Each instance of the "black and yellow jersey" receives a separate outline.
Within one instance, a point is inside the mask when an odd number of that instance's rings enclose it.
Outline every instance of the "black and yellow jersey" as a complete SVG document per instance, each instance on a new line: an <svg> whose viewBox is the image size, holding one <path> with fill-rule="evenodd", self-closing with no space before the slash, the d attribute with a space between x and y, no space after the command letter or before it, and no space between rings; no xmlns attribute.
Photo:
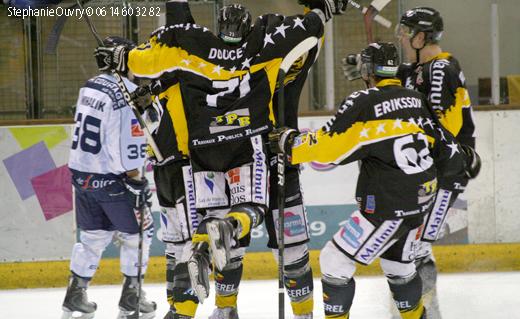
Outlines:
<svg viewBox="0 0 520 319"><path fill-rule="evenodd" d="M419 92L403 88L398 79L387 79L379 82L377 87L355 92L345 100L334 117L320 130L299 135L294 141L291 157L292 164L314 161L325 163L344 164L360 160L361 166L357 184L356 197L362 211L376 214L382 218L389 219L409 217L428 212L435 198L438 176L456 176L464 174L464 158L459 145L454 138L439 122L428 104L426 97Z"/></svg>
<svg viewBox="0 0 520 319"><path fill-rule="evenodd" d="M186 116L189 135L189 148L201 147L238 140L269 131L275 121L273 109L273 99L279 69L284 58L295 47L307 38L320 38L323 34L323 19L322 14L312 11L306 14L286 17L273 14L260 16L256 21L250 34L237 46L228 45L206 28L192 23L183 23L166 26L153 33L149 41L129 52L128 66L133 75L142 78L155 79L165 77L175 77L179 84L179 90Z"/></svg>
<svg viewBox="0 0 520 319"><path fill-rule="evenodd" d="M412 65L408 64L401 65L398 72L398 77L402 82L405 87L421 92L426 95L433 109L436 113L440 121L457 139L461 143L466 144L474 148L475 144L474 132L475 128L472 116L472 109L470 99L466 87L465 78L458 61L449 53L443 52L425 63Z"/></svg>

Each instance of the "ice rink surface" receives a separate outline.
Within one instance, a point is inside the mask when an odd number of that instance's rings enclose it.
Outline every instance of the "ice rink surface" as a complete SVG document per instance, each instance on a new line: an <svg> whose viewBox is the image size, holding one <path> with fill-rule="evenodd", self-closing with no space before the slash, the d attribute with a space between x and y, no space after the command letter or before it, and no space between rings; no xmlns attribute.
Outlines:
<svg viewBox="0 0 520 319"><path fill-rule="evenodd" d="M520 319L520 312L518 308L520 301L520 272L509 272L505 273L440 274L438 282L439 297L443 319ZM32 289L0 291L0 319L59 319L61 315L61 305L65 292L64 287L54 289ZM239 296L239 314L241 319L277 319L277 280L270 281L246 281L242 283ZM389 306L389 294L386 280L381 277L357 277L356 293L350 319L382 319L391 318L387 310ZM117 307L121 286L93 286L88 289L89 299L99 304L95 318L116 319L118 311ZM149 298L159 304L156 318L162 319L168 307L165 298L165 289L163 284L145 284L145 290ZM323 318L321 299L321 283L315 280L315 318ZM196 318L207 318L213 309L213 294L200 308ZM289 305L286 304L286 318L290 319L289 312Z"/></svg>

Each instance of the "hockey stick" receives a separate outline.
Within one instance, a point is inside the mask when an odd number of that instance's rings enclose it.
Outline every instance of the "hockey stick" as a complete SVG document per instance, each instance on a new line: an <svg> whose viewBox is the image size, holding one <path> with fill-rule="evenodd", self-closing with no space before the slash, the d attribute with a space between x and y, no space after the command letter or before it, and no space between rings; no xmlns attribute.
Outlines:
<svg viewBox="0 0 520 319"><path fill-rule="evenodd" d="M282 152L277 155L278 199L277 197L278 205L278 266L279 310L279 319L285 319L285 291L283 279L284 279L284 252L285 244L284 240L285 234L284 229L285 215L284 217L285 203L285 164L286 160L285 145L283 145ZM311 49L318 44L319 40L315 37L309 37L301 42L287 54L281 64L277 79L278 95L277 121L276 125L279 129L285 125L285 117L284 106L285 102L284 93L284 84L285 76L294 62Z"/></svg>
<svg viewBox="0 0 520 319"><path fill-rule="evenodd" d="M148 143L151 147L153 151L155 156L159 162L163 161L164 157L162 155L149 129L139 111L137 107L132 99L130 94L127 88L121 75L114 71L113 75L116 79L118 86L122 92L125 100L132 110L135 116L138 121L141 128L144 132ZM97 41L99 46L103 46L103 41L99 35L94 25L90 19L88 15L85 15L85 20L91 31L91 32ZM77 0L78 8L83 9L81 2Z"/></svg>
<svg viewBox="0 0 520 319"><path fill-rule="evenodd" d="M364 16L364 21L368 43L373 43L372 24L373 22L378 15L378 13L392 0L373 0L370 5L368 9L365 11Z"/></svg>
<svg viewBox="0 0 520 319"><path fill-rule="evenodd" d="M383 26L387 28L391 28L392 24L392 22L380 15L376 14L373 18L374 20ZM354 7L359 10L365 15L366 13L369 9L352 0L347 1ZM373 5L369 6L372 7L372 6Z"/></svg>
<svg viewBox="0 0 520 319"><path fill-rule="evenodd" d="M67 15L60 15L57 19L50 33L49 34L44 52L47 54L56 54L59 41L61 34L68 17ZM74 10L80 6L76 3L64 9L65 12ZM92 0L84 0L83 5L89 2Z"/></svg>

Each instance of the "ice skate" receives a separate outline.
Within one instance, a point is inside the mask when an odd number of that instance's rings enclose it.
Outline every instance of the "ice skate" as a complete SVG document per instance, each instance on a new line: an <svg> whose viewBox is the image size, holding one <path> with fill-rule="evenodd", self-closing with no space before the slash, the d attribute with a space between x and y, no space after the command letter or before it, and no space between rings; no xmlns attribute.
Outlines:
<svg viewBox="0 0 520 319"><path fill-rule="evenodd" d="M230 258L230 252L233 235L234 231L233 226L228 219L218 219L212 221L207 224L207 230L209 238L209 243L215 266L220 270L223 270L228 263Z"/></svg>
<svg viewBox="0 0 520 319"><path fill-rule="evenodd" d="M210 262L210 258L207 243L198 243L193 249L192 254L188 261L188 270L192 288L195 292L198 298L200 303L203 303L205 299L209 296L210 285L209 280Z"/></svg>
<svg viewBox="0 0 520 319"><path fill-rule="evenodd" d="M170 309L163 319L193 319L193 318L188 316L177 314L174 309Z"/></svg>
<svg viewBox="0 0 520 319"><path fill-rule="evenodd" d="M239 319L238 312L237 314L237 309L232 307L227 307L225 308L216 308L213 312L208 319Z"/></svg>
<svg viewBox="0 0 520 319"><path fill-rule="evenodd" d="M125 279L121 296L119 303L119 307L120 311L117 319L150 319L155 317L155 311L157 307L155 302L146 300L144 291L141 291L141 297L139 301L139 310L140 314L135 313L137 309L138 289L138 281L137 277L129 277L125 276Z"/></svg>
<svg viewBox="0 0 520 319"><path fill-rule="evenodd" d="M74 275L71 275L65 298L62 306L63 312L62 319L76 318L83 319L88 319L93 318L96 310L98 306L93 302L89 302L87 297L86 288L87 290L88 281Z"/></svg>

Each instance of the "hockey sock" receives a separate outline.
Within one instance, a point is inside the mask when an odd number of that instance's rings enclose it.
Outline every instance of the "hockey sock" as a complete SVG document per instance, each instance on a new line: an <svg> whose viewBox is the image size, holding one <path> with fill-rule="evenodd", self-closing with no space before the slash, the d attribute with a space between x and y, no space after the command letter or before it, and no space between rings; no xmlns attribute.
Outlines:
<svg viewBox="0 0 520 319"><path fill-rule="evenodd" d="M169 254L166 254L166 292L167 300L171 308L174 308L174 292L173 294L174 284L175 273L174 271L176 264L176 258Z"/></svg>
<svg viewBox="0 0 520 319"><path fill-rule="evenodd" d="M427 294L436 288L437 274L437 270L435 262L428 255L427 257L416 260L415 265L418 273L422 280L422 291L423 295Z"/></svg>
<svg viewBox="0 0 520 319"><path fill-rule="evenodd" d="M187 263L180 263L176 265L174 270L175 274L173 285L173 295L174 307L176 310L177 314L186 316L190 317L194 317L198 306L199 301L191 287L191 284L188 272Z"/></svg>
<svg viewBox="0 0 520 319"><path fill-rule="evenodd" d="M353 300L355 292L355 281L353 277L347 284L334 282L336 280L329 278L322 278L323 294L323 298L325 314L326 319L349 319L349 313Z"/></svg>
<svg viewBox="0 0 520 319"><path fill-rule="evenodd" d="M314 304L313 297L313 281L312 270L310 267L308 253L301 260L294 264L284 266L284 283L289 297L291 301L291 305L294 315L303 315L312 313Z"/></svg>
<svg viewBox="0 0 520 319"><path fill-rule="evenodd" d="M388 278L388 283L395 303L403 319L421 319L424 312L424 308L421 295L422 289L422 282L420 276L416 275L410 280L406 280L406 282L401 278Z"/></svg>
<svg viewBox="0 0 520 319"><path fill-rule="evenodd" d="M431 318L441 318L440 309L438 300L436 287L437 275L437 270L436 265L433 259L429 255L425 258L420 259L415 262L418 273L422 281L422 295L424 306L428 309L428 313Z"/></svg>
<svg viewBox="0 0 520 319"><path fill-rule="evenodd" d="M241 261L241 257L234 260L232 259L230 264L221 271L215 268L215 292L216 290L215 305L219 308L224 308L228 307L237 308L237 302L238 290L242 275L243 271L243 265Z"/></svg>

